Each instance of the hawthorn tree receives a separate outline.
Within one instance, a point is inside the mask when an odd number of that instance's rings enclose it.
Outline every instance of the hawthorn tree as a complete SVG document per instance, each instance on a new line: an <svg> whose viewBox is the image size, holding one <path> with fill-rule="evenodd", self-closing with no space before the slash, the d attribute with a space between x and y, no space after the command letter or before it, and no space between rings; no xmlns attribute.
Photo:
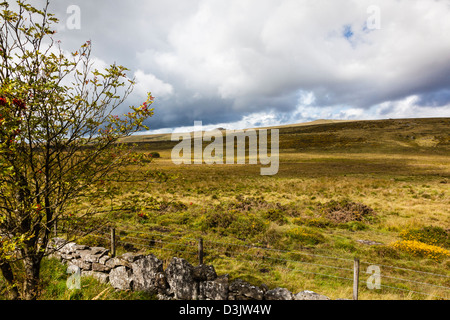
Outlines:
<svg viewBox="0 0 450 320"><path fill-rule="evenodd" d="M0 239L0 267L4 279L9 284L11 299L34 299L38 297L41 260L44 256L56 221L68 218L67 208L78 197L95 192L97 183L117 173L117 169L129 164L129 158L123 155L131 153L128 146L116 142L121 138L145 128L144 120L153 115L152 103L154 99L149 93L140 107L130 107L130 112L119 115L114 114L131 92L134 82L126 76L127 68L114 64L104 70L94 70L91 55L91 42L86 42L76 52L68 53L61 49L59 42L54 39L52 26L58 22L57 18L49 12L49 1L40 9L19 0L14 11L8 2L0 3Z"/></svg>

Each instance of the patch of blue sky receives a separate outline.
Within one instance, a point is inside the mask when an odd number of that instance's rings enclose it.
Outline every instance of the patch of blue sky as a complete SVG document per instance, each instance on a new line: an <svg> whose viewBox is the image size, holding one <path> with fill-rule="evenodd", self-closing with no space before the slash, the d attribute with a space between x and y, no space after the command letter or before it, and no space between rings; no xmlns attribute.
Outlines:
<svg viewBox="0 0 450 320"><path fill-rule="evenodd" d="M350 39L354 34L352 30L352 26L350 25L344 25L342 34L345 38Z"/></svg>

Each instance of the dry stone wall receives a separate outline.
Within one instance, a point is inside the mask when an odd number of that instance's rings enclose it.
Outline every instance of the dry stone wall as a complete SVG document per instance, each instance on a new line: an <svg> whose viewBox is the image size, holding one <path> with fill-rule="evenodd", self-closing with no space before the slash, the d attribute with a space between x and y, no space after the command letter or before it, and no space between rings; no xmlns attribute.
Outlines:
<svg viewBox="0 0 450 320"><path fill-rule="evenodd" d="M131 253L126 253L117 257L110 257L108 249L101 247L91 247L70 242L60 238L53 238L49 245L48 250L49 255L58 259L69 268L79 270L82 276L91 276L104 283L110 283L116 290L124 290L145 291L157 295L158 299L165 300L329 300L329 298L311 291L304 291L294 294L284 288L269 289L266 285L256 286L240 279L230 280L227 274L218 276L212 265L202 265L194 266L184 259L173 257L164 271L163 262L152 254L146 255Z"/></svg>

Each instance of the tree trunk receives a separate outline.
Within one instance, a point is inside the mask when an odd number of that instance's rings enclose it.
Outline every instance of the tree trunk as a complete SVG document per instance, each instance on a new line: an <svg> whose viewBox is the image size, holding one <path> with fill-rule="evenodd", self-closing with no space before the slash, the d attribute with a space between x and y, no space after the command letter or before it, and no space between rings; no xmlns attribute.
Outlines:
<svg viewBox="0 0 450 320"><path fill-rule="evenodd" d="M40 275L40 268L41 256L34 254L26 256L23 260L25 272L25 276L23 286L23 300L36 300L38 296L39 283Z"/></svg>
<svg viewBox="0 0 450 320"><path fill-rule="evenodd" d="M18 300L19 298L19 294L12 269L9 263L5 262L0 262L0 269L4 278L10 287L9 290L9 298L12 300Z"/></svg>

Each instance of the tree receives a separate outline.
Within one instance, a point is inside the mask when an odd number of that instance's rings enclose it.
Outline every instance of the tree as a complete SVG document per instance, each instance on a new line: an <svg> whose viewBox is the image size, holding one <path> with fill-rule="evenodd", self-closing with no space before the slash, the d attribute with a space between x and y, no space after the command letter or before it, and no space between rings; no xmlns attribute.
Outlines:
<svg viewBox="0 0 450 320"><path fill-rule="evenodd" d="M142 123L153 114L151 93L140 107L130 107L130 112L120 116L115 113L131 92L134 82L126 76L127 68L114 64L104 70L94 70L91 55L91 44L89 40L75 52L67 54L54 39L52 26L58 22L57 18L48 11L49 0L41 10L23 1L17 0L17 10L13 11L7 1L0 4L0 65L0 268L4 278L10 286L11 298L36 299L38 295L40 265L43 258L56 221L68 218L67 208L77 197L96 191L95 184L116 173L117 169L129 164L129 158L122 155L132 152L126 145L117 143L119 139L147 127Z"/></svg>

